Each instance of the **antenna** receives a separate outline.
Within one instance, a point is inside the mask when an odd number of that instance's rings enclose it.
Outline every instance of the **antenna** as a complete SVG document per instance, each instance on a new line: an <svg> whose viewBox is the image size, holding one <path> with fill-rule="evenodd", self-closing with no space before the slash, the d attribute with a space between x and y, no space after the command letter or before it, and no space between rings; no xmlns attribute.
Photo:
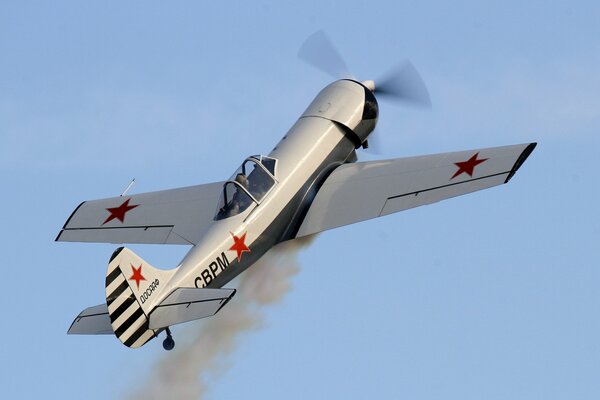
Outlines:
<svg viewBox="0 0 600 400"><path fill-rule="evenodd" d="M126 195L126 194L129 190L134 184L135 183L135 179L134 177L125 189L120 195L121 197Z"/></svg>

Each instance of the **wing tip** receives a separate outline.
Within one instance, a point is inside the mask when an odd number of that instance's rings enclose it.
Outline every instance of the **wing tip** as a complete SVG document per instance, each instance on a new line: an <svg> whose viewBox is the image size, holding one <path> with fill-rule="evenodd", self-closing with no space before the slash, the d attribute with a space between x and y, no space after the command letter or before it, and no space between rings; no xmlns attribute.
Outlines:
<svg viewBox="0 0 600 400"><path fill-rule="evenodd" d="M537 145L537 142L533 142L529 144L528 144L521 154L520 154L508 175L504 183L508 183L517 171L523 164L529 156L533 151Z"/></svg>
<svg viewBox="0 0 600 400"><path fill-rule="evenodd" d="M67 228L67 226L73 217L81 207L87 201L83 201L78 205L70 215L64 224L61 230L58 234L55 239L55 241L60 241L60 238L62 234Z"/></svg>
<svg viewBox="0 0 600 400"><path fill-rule="evenodd" d="M73 321L70 326L68 330L67 331L67 335L70 335L75 334L74 331L74 326L77 321L78 321L79 317L80 319L79 314Z"/></svg>

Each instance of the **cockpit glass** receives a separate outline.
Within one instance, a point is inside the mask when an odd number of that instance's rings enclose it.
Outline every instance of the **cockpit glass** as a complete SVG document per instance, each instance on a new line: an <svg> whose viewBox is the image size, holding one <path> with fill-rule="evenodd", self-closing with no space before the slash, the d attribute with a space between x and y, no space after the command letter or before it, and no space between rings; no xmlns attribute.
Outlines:
<svg viewBox="0 0 600 400"><path fill-rule="evenodd" d="M219 202L216 215L214 220L221 220L241 213L247 209L254 201L260 202L274 185L275 181L271 174L275 169L275 159L259 156L255 156L246 160L242 165L231 177L225 184ZM270 168L263 165L265 161ZM262 166L259 162L263 162Z"/></svg>
<svg viewBox="0 0 600 400"><path fill-rule="evenodd" d="M253 202L253 200L239 184L232 182L226 182L220 197L215 220L221 220L244 212Z"/></svg>
<svg viewBox="0 0 600 400"><path fill-rule="evenodd" d="M275 175L275 166L276 160L272 158L268 158L264 157L262 161L263 166L273 175Z"/></svg>
<svg viewBox="0 0 600 400"><path fill-rule="evenodd" d="M259 155L255 155L250 158L253 158L257 160L274 176L276 175L275 172L276 159L270 157Z"/></svg>
<svg viewBox="0 0 600 400"><path fill-rule="evenodd" d="M275 182L274 180L265 169L254 160L248 158L230 179L230 181L235 181L242 185L259 203L265 195L271 188Z"/></svg>

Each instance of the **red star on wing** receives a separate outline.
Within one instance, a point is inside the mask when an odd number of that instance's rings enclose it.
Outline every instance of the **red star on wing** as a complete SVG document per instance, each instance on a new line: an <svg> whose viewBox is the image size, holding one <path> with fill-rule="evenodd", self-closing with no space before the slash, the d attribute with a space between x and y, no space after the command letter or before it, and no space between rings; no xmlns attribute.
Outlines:
<svg viewBox="0 0 600 400"><path fill-rule="evenodd" d="M234 243L229 250L238 252L237 253L237 259L239 263L240 261L243 253L252 251L249 248L245 243L246 233L245 233L240 237L237 236L230 232L233 238L234 242Z"/></svg>
<svg viewBox="0 0 600 400"><path fill-rule="evenodd" d="M128 279L130 280L134 280L136 283L138 289L139 289L139 285L141 280L146 280L144 276L143 278L142 271L142 264L140 264L139 268L136 269L133 265L131 265L132 271L132 276Z"/></svg>
<svg viewBox="0 0 600 400"><path fill-rule="evenodd" d="M139 206L140 205L129 205L130 198L128 199L118 207L108 208L106 209L110 214L104 222L103 225L109 222L114 219L117 219L123 223L125 218L125 214L131 210Z"/></svg>
<svg viewBox="0 0 600 400"><path fill-rule="evenodd" d="M472 177L476 166L484 162L489 159L477 159L479 153L474 154L469 160L460 162L454 163L458 168L458 169L455 173L450 179L451 180L463 173L465 173Z"/></svg>

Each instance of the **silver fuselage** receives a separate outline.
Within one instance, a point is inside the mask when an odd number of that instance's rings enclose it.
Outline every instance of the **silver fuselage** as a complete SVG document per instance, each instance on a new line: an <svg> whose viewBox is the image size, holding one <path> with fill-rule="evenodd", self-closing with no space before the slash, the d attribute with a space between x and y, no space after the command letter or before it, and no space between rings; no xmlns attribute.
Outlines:
<svg viewBox="0 0 600 400"><path fill-rule="evenodd" d="M349 80L339 80L324 88L288 132L267 156L277 159L275 174L276 182L259 204L254 203L240 214L212 222L206 229L201 239L187 254L180 263L174 275L162 293L167 294L179 287L221 287L249 267L277 243L294 238L313 199L326 177L341 164L356 161L355 149L363 143L374 128L377 120L377 104L371 92L360 83ZM240 237L245 234L245 245L250 249L238 258L235 251L231 250L233 244L232 235Z"/></svg>

